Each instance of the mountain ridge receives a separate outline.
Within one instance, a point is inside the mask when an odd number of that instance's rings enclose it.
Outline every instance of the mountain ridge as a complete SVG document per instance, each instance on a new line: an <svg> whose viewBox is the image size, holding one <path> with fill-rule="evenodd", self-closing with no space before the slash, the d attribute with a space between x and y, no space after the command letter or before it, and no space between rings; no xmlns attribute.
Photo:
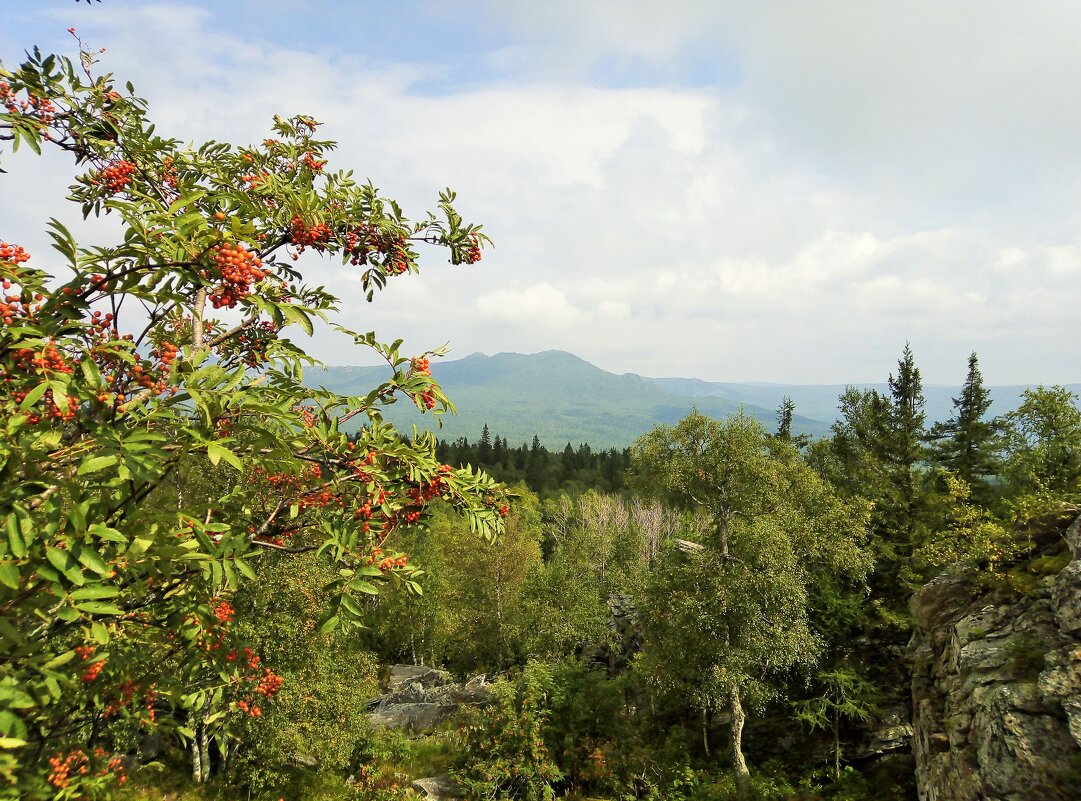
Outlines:
<svg viewBox="0 0 1081 801"><path fill-rule="evenodd" d="M837 414L837 396L848 386L886 390L887 384L821 384L807 385L754 382L712 382L694 378L653 378L629 372L620 374L609 372L568 351L552 349L529 355L508 351L488 355L477 351L455 360L432 360L432 372L457 407L458 415L444 415L442 428L432 415L422 415L404 399L388 408L385 417L408 432L414 424L445 439L477 438L484 424L514 445L531 440L535 433L547 448L587 442L592 448L625 447L658 423L674 424L694 408L709 416L724 417L742 410L772 430L776 424L776 411L784 395L792 398L797 407L792 430L816 437L826 435ZM387 367L337 366L307 371L306 381L344 394L363 395L390 375ZM959 387L926 385L928 422L947 419ZM990 387L995 415L1016 407L1025 386ZM1077 393L1081 385L1066 385Z"/></svg>

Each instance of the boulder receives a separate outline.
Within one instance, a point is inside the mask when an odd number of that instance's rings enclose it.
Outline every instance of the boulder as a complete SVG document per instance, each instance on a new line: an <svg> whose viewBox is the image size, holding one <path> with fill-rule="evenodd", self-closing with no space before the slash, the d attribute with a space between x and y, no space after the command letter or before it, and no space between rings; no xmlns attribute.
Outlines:
<svg viewBox="0 0 1081 801"><path fill-rule="evenodd" d="M447 774L415 780L412 784L412 788L423 794L423 797L432 801L441 801L463 797L460 787Z"/></svg>
<svg viewBox="0 0 1081 801"><path fill-rule="evenodd" d="M455 683L449 673L425 666L395 665L390 668L386 694L366 701L370 721L374 726L400 729L414 734L428 731L460 710L463 705L479 706L490 699L490 690L484 675L473 677L464 684Z"/></svg>

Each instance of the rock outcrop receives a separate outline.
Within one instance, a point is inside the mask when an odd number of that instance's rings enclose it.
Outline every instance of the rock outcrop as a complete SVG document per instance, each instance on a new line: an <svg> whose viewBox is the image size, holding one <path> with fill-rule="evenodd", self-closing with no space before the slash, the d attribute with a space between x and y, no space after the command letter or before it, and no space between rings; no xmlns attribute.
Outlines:
<svg viewBox="0 0 1081 801"><path fill-rule="evenodd" d="M415 780L412 784L413 789L421 793L423 797L432 801L448 801L455 799L462 798L463 794L456 782L448 776L443 775Z"/></svg>
<svg viewBox="0 0 1081 801"><path fill-rule="evenodd" d="M490 691L484 675L477 676L462 684L456 683L448 672L424 666L395 665L390 668L387 693L368 701L369 718L373 725L404 730L411 733L421 733L431 730L440 722L452 716L464 705L479 705L489 701Z"/></svg>
<svg viewBox="0 0 1081 801"><path fill-rule="evenodd" d="M1057 574L1037 579L1029 591L1007 602L975 588L973 571L954 569L925 585L910 601L914 632L907 652L913 673L913 745L919 801L1076 801L1081 798L1081 517L1068 527L1066 536L1073 560Z"/></svg>

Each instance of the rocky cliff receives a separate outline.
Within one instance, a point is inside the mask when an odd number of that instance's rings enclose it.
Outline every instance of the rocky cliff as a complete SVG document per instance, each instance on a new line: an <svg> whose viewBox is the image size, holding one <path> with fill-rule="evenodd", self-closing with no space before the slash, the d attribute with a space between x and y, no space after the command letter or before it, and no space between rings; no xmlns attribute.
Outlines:
<svg viewBox="0 0 1081 801"><path fill-rule="evenodd" d="M914 632L907 652L913 672L913 744L920 801L1078 801L1081 797L1081 521L1078 517L1063 534L1070 553L1043 557L1042 567L1067 565L1045 576L1030 570L1026 584L1010 593L980 588L973 571L951 570L923 587L910 601Z"/></svg>

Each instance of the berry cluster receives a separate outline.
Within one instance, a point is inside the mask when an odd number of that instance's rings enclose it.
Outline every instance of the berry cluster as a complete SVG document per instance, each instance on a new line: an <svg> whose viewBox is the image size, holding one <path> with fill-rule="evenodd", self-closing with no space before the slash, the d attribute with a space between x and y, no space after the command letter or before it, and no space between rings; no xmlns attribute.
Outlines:
<svg viewBox="0 0 1081 801"><path fill-rule="evenodd" d="M98 172L91 182L96 185L101 185L110 194L116 194L124 190L131 184L133 176L137 167L132 163L122 159L118 159L110 162Z"/></svg>
<svg viewBox="0 0 1081 801"><path fill-rule="evenodd" d="M102 671L105 665L105 659L104 659L91 663L86 670L82 674L80 678L83 682L88 683L95 681Z"/></svg>
<svg viewBox="0 0 1081 801"><path fill-rule="evenodd" d="M475 233L470 236L470 245L465 255L464 260L466 264L473 264L481 260L482 255L479 238Z"/></svg>
<svg viewBox="0 0 1081 801"><path fill-rule="evenodd" d="M47 98L41 98L29 91L25 100L17 100L17 94L7 82L0 82L0 101L7 109L10 114L19 114L36 117L45 126L51 125L55 120L57 110L52 101ZM45 129L41 131L42 138L47 138L48 133Z"/></svg>
<svg viewBox="0 0 1081 801"><path fill-rule="evenodd" d="M140 687L138 683L129 680L122 683L120 687L120 694L106 705L103 712L103 717L107 719L119 714L121 710L129 707Z"/></svg>
<svg viewBox="0 0 1081 801"><path fill-rule="evenodd" d="M365 560L365 564L369 566L375 566L384 571L405 566L408 560L408 556L404 554L395 557L386 555L381 547L374 547Z"/></svg>
<svg viewBox="0 0 1081 801"><path fill-rule="evenodd" d="M11 325L18 321L33 321L42 308L44 297L39 292L33 296L33 300L24 299L20 294L3 295L0 301L0 320L5 325ZM12 286L11 282L6 280L1 284L5 290L10 290Z"/></svg>
<svg viewBox="0 0 1081 801"><path fill-rule="evenodd" d="M266 172L258 174L246 174L240 177L242 182L248 184L250 189L256 189L266 182L268 177ZM250 161L250 158L245 160Z"/></svg>
<svg viewBox="0 0 1081 801"><path fill-rule="evenodd" d="M216 276L221 278L221 284L209 297L215 309L225 307L234 308L240 300L250 294L252 284L266 277L267 273L261 269L262 261L256 254L240 245L225 243L215 248L212 260Z"/></svg>
<svg viewBox="0 0 1081 801"><path fill-rule="evenodd" d="M430 388L415 394L413 398L418 408L424 408L431 409L435 407L437 403L434 391ZM428 359L423 357L414 357L411 361L411 375L430 376L431 374L430 363Z"/></svg>
<svg viewBox="0 0 1081 801"><path fill-rule="evenodd" d="M283 683L282 677L273 673L270 668L265 668L263 675L259 681L255 691L259 694L265 697L270 698L276 695L279 691Z"/></svg>
<svg viewBox="0 0 1081 801"><path fill-rule="evenodd" d="M12 400L17 404L21 404L28 394L22 379L18 381L19 389L10 388L16 381L16 376L25 376L35 374L41 374L47 378L52 374L71 374L75 369L53 343L47 343L40 351L25 348L13 350L12 355L13 370L0 371L3 376L2 383L8 386ZM30 424L36 424L45 419L53 419L68 421L74 418L79 400L77 396L66 396L65 408L61 409L53 395L53 389L46 389L41 399L42 411L30 411L27 420Z"/></svg>
<svg viewBox="0 0 1081 801"><path fill-rule="evenodd" d="M163 185L169 189L174 191L177 189L178 177L177 171L174 165L173 156L168 156L163 160L162 181Z"/></svg>
<svg viewBox="0 0 1081 801"><path fill-rule="evenodd" d="M325 250L333 231L324 223L317 223L310 226L297 214L290 222L291 237L290 242L298 248L292 255L293 260L298 259L300 254L308 247L321 251Z"/></svg>
<svg viewBox="0 0 1081 801"><path fill-rule="evenodd" d="M269 345L275 338L279 330L271 321L263 321L255 325L244 329L235 337L235 342L244 363L249 367L256 367L268 361L266 353Z"/></svg>
<svg viewBox="0 0 1081 801"><path fill-rule="evenodd" d="M87 773L87 765L88 759L85 753L80 749L75 749L62 759L60 753L48 760L52 769L47 777L47 781L58 789L66 788L71 782L70 776L73 771L82 776Z"/></svg>
<svg viewBox="0 0 1081 801"><path fill-rule="evenodd" d="M167 389L168 374L179 353L179 347L165 340L149 354L158 361L145 367L143 363L137 362L130 367L132 381L140 387L160 393Z"/></svg>
<svg viewBox="0 0 1081 801"><path fill-rule="evenodd" d="M250 648L244 648L244 655L248 668L253 672L243 678L246 680L255 683L254 693L262 696L266 699L271 699L280 691L283 681L282 677L275 674L271 669L263 667L259 656L254 654ZM237 708L253 717L262 717L262 711L251 695L236 702ZM227 657L228 661L237 661L238 655L232 651Z"/></svg>
<svg viewBox="0 0 1081 801"><path fill-rule="evenodd" d="M0 241L0 262L15 264L23 263L29 260L30 256L23 247L8 242ZM8 288L7 284L4 288Z"/></svg>
<svg viewBox="0 0 1081 801"><path fill-rule="evenodd" d="M235 610L226 600L215 600L210 604L213 615L218 622L224 625L229 624L233 619L235 615Z"/></svg>
<svg viewBox="0 0 1081 801"><path fill-rule="evenodd" d="M304 154L302 161L305 167L306 167L313 172L318 172L324 169L327 160L317 160L311 152Z"/></svg>
<svg viewBox="0 0 1081 801"><path fill-rule="evenodd" d="M383 232L375 225L365 224L345 232L345 250L350 256L350 263L355 266L372 263L382 267L386 274L401 274L407 271L411 260L410 255L406 248L405 236L396 232Z"/></svg>

